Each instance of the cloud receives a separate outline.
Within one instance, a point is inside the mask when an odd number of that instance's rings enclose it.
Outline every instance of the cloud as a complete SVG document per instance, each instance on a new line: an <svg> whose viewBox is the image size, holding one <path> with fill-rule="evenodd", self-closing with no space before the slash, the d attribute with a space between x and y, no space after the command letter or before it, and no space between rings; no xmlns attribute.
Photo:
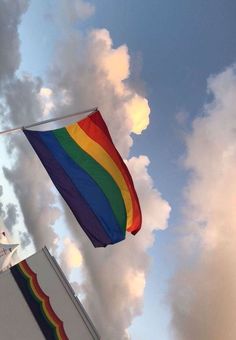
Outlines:
<svg viewBox="0 0 236 340"><path fill-rule="evenodd" d="M30 233L24 232L19 232L20 242L20 244L21 248L25 249L27 246L31 244L31 238L29 234Z"/></svg>
<svg viewBox="0 0 236 340"><path fill-rule="evenodd" d="M0 216L1 222L0 227L2 223L3 225L4 223L4 229L6 229L11 233L12 233L13 227L17 222L18 213L16 204L10 203L4 204L2 203L3 199L3 188L4 187L0 186Z"/></svg>
<svg viewBox="0 0 236 340"><path fill-rule="evenodd" d="M150 110L147 99L142 97L137 94L135 94L127 103L125 106L126 110L131 117L132 123L132 132L137 134L141 134L143 130L147 129L146 128L149 124L149 118Z"/></svg>
<svg viewBox="0 0 236 340"><path fill-rule="evenodd" d="M69 2L65 0L60 0L60 13L64 13L62 15L63 20L67 19L69 23L74 22L78 20L83 20L87 19L94 14L95 10L95 8L90 2L82 0L72 0Z"/></svg>
<svg viewBox="0 0 236 340"><path fill-rule="evenodd" d="M53 94L51 89L46 87L42 87L39 92L39 100L41 104L42 110L42 112L43 116L47 116L55 107L55 105L53 101Z"/></svg>
<svg viewBox="0 0 236 340"><path fill-rule="evenodd" d="M17 210L17 206L15 204L9 203L6 208L7 208L7 212L6 213L7 217L4 219L4 223L7 229L11 232L13 227L17 222L17 217L18 215Z"/></svg>
<svg viewBox="0 0 236 340"><path fill-rule="evenodd" d="M20 54L19 49L20 43L18 31L18 25L20 24L22 15L26 10L28 5L28 1L20 0L15 1L2 1L0 5L0 44L1 48L0 57L0 83L2 88L1 93L1 117L4 126L22 126L38 120L42 115L43 108L40 100L40 96L45 95L45 90L41 92L42 82L40 78L35 78L28 74L15 75L20 63ZM22 135L17 133L10 136L6 139L6 147L11 159L12 166L4 166L3 171L5 176L12 185L19 202L20 209L23 214L23 220L37 248L47 245L53 247L58 236L53 231L52 226L59 215L59 210L55 206L55 196L50 190L50 181L27 143ZM10 230L16 222L17 215L15 206L10 202L6 208L1 205L1 210L4 215L6 225Z"/></svg>
<svg viewBox="0 0 236 340"><path fill-rule="evenodd" d="M169 301L172 307L173 316L172 323L176 339L186 340L190 339L195 340L199 339L232 340L236 338L236 327L234 313L236 306L236 277L235 273L236 257L235 249L236 237L236 211L234 207L236 200L236 185L235 181L236 169L236 67L232 66L220 74L210 77L208 81L208 92L211 96L211 101L205 105L202 115L194 120L192 130L187 139L187 152L185 162L186 169L190 171L190 180L185 192L186 202L185 212L186 226L183 230L186 236L183 241L182 254L180 268L172 280L169 295Z"/></svg>
<svg viewBox="0 0 236 340"><path fill-rule="evenodd" d="M147 99L135 91L127 82L130 72L130 58L127 46L123 45L113 49L113 43L108 31L104 29L94 30L85 35L80 33L71 33L70 38L60 43L57 49L57 57L51 68L50 75L50 81L54 95L54 102L58 111L62 113L69 112L77 112L85 108L96 107L98 106L103 114L104 118L109 124L109 129L114 137L114 141L120 151L126 157L132 144L131 132L139 133L148 127L150 110ZM56 94L65 92L70 100L68 103L60 103L61 97Z"/></svg>
<svg viewBox="0 0 236 340"><path fill-rule="evenodd" d="M4 174L8 181L12 184L20 205L21 210L23 214L25 225L32 238L37 249L41 249L45 244L49 248L54 248L57 236L52 227L55 222L60 216L60 211L55 205L55 195L50 191L51 184L49 179L45 172L39 164L38 159L34 156L33 156L27 145L26 149L22 147L18 144L18 157L14 165L11 169L3 168ZM28 171L28 169L32 169L32 171Z"/></svg>
<svg viewBox="0 0 236 340"><path fill-rule="evenodd" d="M15 72L19 66L20 62L19 43L19 37L17 28L21 20L21 16L26 10L28 6L28 1L24 0L11 1L4 0L0 2L0 87L1 83L6 81L13 76Z"/></svg>
<svg viewBox="0 0 236 340"><path fill-rule="evenodd" d="M23 216L25 224L32 238L37 249L39 249L46 245L50 248L54 248L57 236L52 227L60 215L59 209L55 205L56 201L55 196L51 191L51 183L46 173L33 152L29 144L25 139L22 134L13 134L9 137L8 144L8 152L15 161L11 168L3 167L3 171L6 178L12 186L18 199ZM4 115L8 124L10 123L14 126L22 126L38 120L42 113L42 109L39 97L41 89L42 80L28 75L24 75L20 78L14 77L11 81L6 84L4 89L6 109Z"/></svg>
<svg viewBox="0 0 236 340"><path fill-rule="evenodd" d="M63 250L60 254L60 263L62 268L65 273L70 274L71 269L77 268L81 266L83 261L82 255L77 246L76 243L67 237L67 238L64 239L63 244Z"/></svg>

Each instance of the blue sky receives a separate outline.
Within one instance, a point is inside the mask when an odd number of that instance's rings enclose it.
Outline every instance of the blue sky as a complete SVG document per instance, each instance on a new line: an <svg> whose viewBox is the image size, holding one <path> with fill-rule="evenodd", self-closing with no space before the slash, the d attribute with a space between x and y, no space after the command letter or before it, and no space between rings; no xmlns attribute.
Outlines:
<svg viewBox="0 0 236 340"><path fill-rule="evenodd" d="M170 280L179 264L176 258L176 246L184 233L177 232L183 223L182 209L185 205L183 193L189 180L189 171L183 167L183 158L187 151L185 136L192 133L193 120L203 115L203 106L212 101L212 93L207 92L207 81L210 76L219 74L236 61L236 46L235 42L236 24L235 18L236 2L228 0L223 2L216 0L202 1L183 0L176 2L163 0L135 1L124 0L116 1L100 0L90 2L95 8L95 13L86 20L74 22L74 29L85 33L92 29L106 28L110 33L115 48L123 44L127 44L131 61L131 75L128 81L140 95L144 95L148 100L151 109L150 124L141 135L132 135L134 143L129 156L147 155L150 160L149 173L162 196L172 207L167 229L155 232L155 242L152 248L148 250L151 260L144 296L144 307L142 315L134 319L130 330L131 340L170 340L173 336L173 330L170 321L172 311L166 300ZM33 0L19 27L22 59L20 71L25 71L44 79L45 87L49 86L47 72L55 55L54 48L63 33L63 29L53 24L51 15L56 11L56 1L40 2Z"/></svg>

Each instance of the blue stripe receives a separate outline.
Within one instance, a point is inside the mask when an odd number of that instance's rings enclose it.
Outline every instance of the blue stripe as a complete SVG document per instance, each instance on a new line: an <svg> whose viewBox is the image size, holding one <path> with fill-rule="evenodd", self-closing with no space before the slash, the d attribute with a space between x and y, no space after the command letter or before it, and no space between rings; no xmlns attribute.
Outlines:
<svg viewBox="0 0 236 340"><path fill-rule="evenodd" d="M63 168L72 181L76 188L80 193L97 217L107 233L111 239L114 243L118 242L124 239L124 231L120 227L118 222L115 217L110 205L106 197L103 192L93 179L77 164L74 162L60 145L58 141L51 131L44 132L38 132L40 136L44 143L53 154L55 158L58 162Z"/></svg>

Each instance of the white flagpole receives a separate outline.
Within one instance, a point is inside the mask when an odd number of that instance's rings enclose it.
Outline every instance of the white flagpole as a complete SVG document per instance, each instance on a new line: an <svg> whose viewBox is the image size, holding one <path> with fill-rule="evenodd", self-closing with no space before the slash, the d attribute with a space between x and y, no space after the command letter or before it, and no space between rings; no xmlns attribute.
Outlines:
<svg viewBox="0 0 236 340"><path fill-rule="evenodd" d="M3 131L0 132L0 135L9 133L17 131L24 129L33 127L44 124L56 121L65 119L67 118L76 116L81 114L85 114L91 112L91 113L97 110L98 108L96 107L94 108L82 111L75 113L62 116L45 120L38 122L25 126L14 128Z"/></svg>

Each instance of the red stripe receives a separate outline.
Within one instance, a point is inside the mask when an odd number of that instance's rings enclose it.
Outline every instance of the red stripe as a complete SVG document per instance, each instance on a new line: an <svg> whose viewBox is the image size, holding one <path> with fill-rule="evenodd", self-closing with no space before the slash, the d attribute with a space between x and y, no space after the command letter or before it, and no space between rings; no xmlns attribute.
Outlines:
<svg viewBox="0 0 236 340"><path fill-rule="evenodd" d="M88 117L92 120L92 122L95 124L100 128L109 139L111 143L113 143L110 133L105 122L102 117L100 112L98 111L97 111L93 113Z"/></svg>
<svg viewBox="0 0 236 340"><path fill-rule="evenodd" d="M142 220L141 211L138 198L135 190L132 178L123 160L113 144L110 134L106 125L99 111L97 111L78 123L78 125L84 130L86 134L96 142L101 145L104 149L111 157L117 165L123 176L130 192L133 208L133 222L131 226L127 230L133 234L137 233L141 227Z"/></svg>

